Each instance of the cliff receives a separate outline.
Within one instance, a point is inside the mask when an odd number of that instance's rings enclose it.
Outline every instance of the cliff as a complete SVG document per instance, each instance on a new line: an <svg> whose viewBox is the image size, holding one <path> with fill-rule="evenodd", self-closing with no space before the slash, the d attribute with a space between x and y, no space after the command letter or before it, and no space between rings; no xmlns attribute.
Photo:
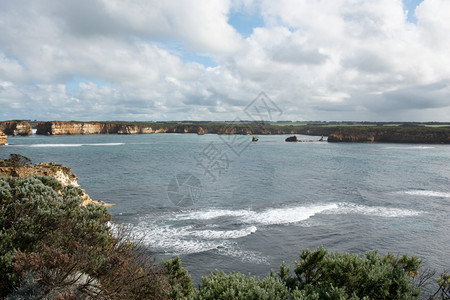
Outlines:
<svg viewBox="0 0 450 300"><path fill-rule="evenodd" d="M272 123L228 122L113 122L75 122L53 121L37 123L37 134L48 135L89 134L140 134L163 133L171 133L224 134L256 135L299 134L322 136L328 136L328 142L376 142L399 143L429 143L450 144L450 126L403 125L397 126L379 124L373 125L340 125L316 124L300 125L294 124L280 125Z"/></svg>
<svg viewBox="0 0 450 300"><path fill-rule="evenodd" d="M417 143L440 144L450 144L450 127L436 127L438 128L420 126L416 127L412 126L411 127L405 126L391 126L387 127L382 126L378 127L341 127L328 136L328 142L373 142L396 143Z"/></svg>
<svg viewBox="0 0 450 300"><path fill-rule="evenodd" d="M4 160L0 159L0 176L9 177L17 177L21 178L29 176L49 176L53 177L59 181L63 186L71 185L76 187L80 187L77 181L78 177L73 173L71 168L58 164L51 162L46 162L40 163L35 165L27 164L16 165L10 166L9 160ZM82 189L83 193L81 196L83 200L82 205L86 205L90 203L110 207L114 204L108 204L101 201L96 201L91 199L84 189Z"/></svg>
<svg viewBox="0 0 450 300"><path fill-rule="evenodd" d="M7 137L8 138L6 134L4 134L0 129L0 146L3 145L5 145L7 141Z"/></svg>
<svg viewBox="0 0 450 300"><path fill-rule="evenodd" d="M37 124L37 129L36 134L43 135L68 135L91 134L138 134L155 133L156 131L151 127L147 125L136 124L116 123L88 122L76 122L54 121L49 122L41 122Z"/></svg>
<svg viewBox="0 0 450 300"><path fill-rule="evenodd" d="M23 136L27 136L32 134L32 127L28 122L24 121L2 121L4 122L0 122L0 131L2 131L6 134L15 136L19 135Z"/></svg>

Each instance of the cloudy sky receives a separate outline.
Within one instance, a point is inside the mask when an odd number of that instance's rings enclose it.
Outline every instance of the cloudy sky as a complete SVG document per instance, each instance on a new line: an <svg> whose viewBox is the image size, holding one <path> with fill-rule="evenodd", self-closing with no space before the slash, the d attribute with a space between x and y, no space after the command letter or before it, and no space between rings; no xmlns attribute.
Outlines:
<svg viewBox="0 0 450 300"><path fill-rule="evenodd" d="M241 115L244 108L261 92L265 92L283 113L274 120L320 120L415 121L450 121L450 0L442 0L156 0L0 0L0 120L16 119L59 120L232 120Z"/></svg>

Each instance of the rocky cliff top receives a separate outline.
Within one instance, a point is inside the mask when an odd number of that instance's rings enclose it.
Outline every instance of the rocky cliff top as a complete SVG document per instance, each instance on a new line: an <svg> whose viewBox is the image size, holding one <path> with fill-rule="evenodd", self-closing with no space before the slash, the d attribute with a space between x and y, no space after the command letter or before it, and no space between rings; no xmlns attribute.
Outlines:
<svg viewBox="0 0 450 300"><path fill-rule="evenodd" d="M78 177L73 173L71 168L52 162L44 162L33 165L29 163L29 159L23 156L15 154L12 154L10 159L0 159L0 176L9 177L17 177L21 178L31 176L49 176L53 177L57 180L64 186L71 185L76 187L80 187L77 181ZM115 204L109 204L99 201L92 200L88 194L82 188L82 196L84 206L90 203L110 207Z"/></svg>
<svg viewBox="0 0 450 300"><path fill-rule="evenodd" d="M450 127L436 127L414 126L381 126L363 127L342 127L337 129L328 136L328 142L371 142L394 143L417 143L440 144L450 144Z"/></svg>

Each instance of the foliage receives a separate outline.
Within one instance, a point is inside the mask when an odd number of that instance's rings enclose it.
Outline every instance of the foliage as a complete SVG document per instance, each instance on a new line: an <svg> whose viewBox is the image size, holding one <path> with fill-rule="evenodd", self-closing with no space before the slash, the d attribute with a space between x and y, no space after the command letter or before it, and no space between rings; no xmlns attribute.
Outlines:
<svg viewBox="0 0 450 300"><path fill-rule="evenodd" d="M372 299L416 299L419 295L419 290L414 284L413 280L418 273L421 262L418 258L405 255L398 257L391 254L380 256L376 250L368 252L362 257L345 253L331 253L321 247L312 252L308 249L302 251L299 262L295 262L294 276L290 277L290 270L285 264L281 265L279 276L290 290L298 289L312 295L317 294L320 299L333 299L338 295L344 299L357 299L365 297Z"/></svg>
<svg viewBox="0 0 450 300"><path fill-rule="evenodd" d="M19 167L31 164L31 159L25 156L19 154L11 153L9 159L0 159L0 167Z"/></svg>
<svg viewBox="0 0 450 300"><path fill-rule="evenodd" d="M170 260L163 262L166 272L168 276L169 282L172 288L167 294L170 299L182 299L192 295L194 291L193 288L193 281L186 269L182 267L181 258L177 257Z"/></svg>
<svg viewBox="0 0 450 300"><path fill-rule="evenodd" d="M54 179L47 177L5 178L0 176L0 270L0 298L15 290L11 297L33 292L39 300L44 294L49 299L59 297L88 297L115 299L142 299L163 297L167 291L171 290L165 270L156 266L145 252L145 247L130 235L128 230L119 228L113 233L108 223L110 216L105 207L91 204L83 207L80 188L58 184Z"/></svg>
<svg viewBox="0 0 450 300"><path fill-rule="evenodd" d="M215 271L207 277L202 277L202 285L199 287L198 292L193 299L266 299L287 299L289 295L289 291L280 279L273 276L269 276L261 279L251 276L246 276L240 273L234 273L226 274L222 271Z"/></svg>

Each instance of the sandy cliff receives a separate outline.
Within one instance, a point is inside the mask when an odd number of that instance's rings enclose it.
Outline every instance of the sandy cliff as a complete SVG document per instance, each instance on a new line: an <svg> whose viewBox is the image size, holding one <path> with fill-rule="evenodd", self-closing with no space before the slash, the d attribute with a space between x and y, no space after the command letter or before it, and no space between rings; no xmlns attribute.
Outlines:
<svg viewBox="0 0 450 300"><path fill-rule="evenodd" d="M136 134L155 133L155 130L151 127L146 125L136 124L113 123L91 122L76 122L54 121L49 122L41 122L37 124L37 130L36 134L43 135L67 135L90 134Z"/></svg>
<svg viewBox="0 0 450 300"><path fill-rule="evenodd" d="M32 134L32 127L28 122L24 121L2 121L4 122L0 122L0 130L4 132L5 134L10 135L16 136L19 135L23 136L27 136Z"/></svg>
<svg viewBox="0 0 450 300"><path fill-rule="evenodd" d="M5 134L0 130L0 146L3 145L5 145L7 141L7 135Z"/></svg>

